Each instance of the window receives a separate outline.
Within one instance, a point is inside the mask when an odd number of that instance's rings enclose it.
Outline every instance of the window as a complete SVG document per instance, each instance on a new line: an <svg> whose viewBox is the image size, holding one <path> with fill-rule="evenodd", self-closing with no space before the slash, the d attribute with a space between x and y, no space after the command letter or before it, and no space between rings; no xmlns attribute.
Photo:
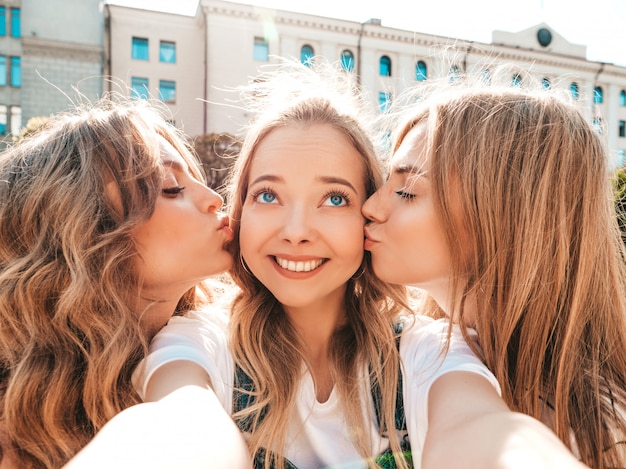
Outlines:
<svg viewBox="0 0 626 469"><path fill-rule="evenodd" d="M160 62L167 63L176 63L176 46L175 42L167 41L160 41L160 49L159 58ZM147 60L147 54L146 57Z"/></svg>
<svg viewBox="0 0 626 469"><path fill-rule="evenodd" d="M21 37L21 33L20 8L11 8L11 37L17 38Z"/></svg>
<svg viewBox="0 0 626 469"><path fill-rule="evenodd" d="M594 104L602 104L603 102L603 89L598 86L594 88L593 100Z"/></svg>
<svg viewBox="0 0 626 469"><path fill-rule="evenodd" d="M549 78L545 77L543 77L541 81L542 85L544 89L550 89L551 85Z"/></svg>
<svg viewBox="0 0 626 469"><path fill-rule="evenodd" d="M621 107L626 107L626 92L625 90L621 90L620 95L619 102Z"/></svg>
<svg viewBox="0 0 626 469"><path fill-rule="evenodd" d="M253 59L257 61L261 61L266 62L269 60L269 45L267 41L263 38L259 37L255 37L254 40Z"/></svg>
<svg viewBox="0 0 626 469"><path fill-rule="evenodd" d="M314 52L313 48L309 45L303 45L301 48L301 63L305 65L309 66L313 63Z"/></svg>
<svg viewBox="0 0 626 469"><path fill-rule="evenodd" d="M491 82L491 73L489 69L483 69L481 72L481 82L484 84L490 84Z"/></svg>
<svg viewBox="0 0 626 469"><path fill-rule="evenodd" d="M10 75L10 85L13 87L21 87L22 82L21 78L21 57L10 57L10 68L11 66Z"/></svg>
<svg viewBox="0 0 626 469"><path fill-rule="evenodd" d="M132 48L131 55L132 59L141 60L149 60L148 38L142 38L132 37Z"/></svg>
<svg viewBox="0 0 626 469"><path fill-rule="evenodd" d="M354 68L354 57L353 53L349 50L346 49L341 52L341 66L343 70L351 72Z"/></svg>
<svg viewBox="0 0 626 469"><path fill-rule="evenodd" d="M626 151L623 149L619 149L621 150L617 150L616 157L616 166L619 167L625 166L624 165L626 158Z"/></svg>
<svg viewBox="0 0 626 469"><path fill-rule="evenodd" d="M7 31L6 30L6 7L2 6L0 6L0 36L6 36Z"/></svg>
<svg viewBox="0 0 626 469"><path fill-rule="evenodd" d="M379 92L379 109L382 113L388 110L391 104L391 101L392 97L391 93L385 92Z"/></svg>
<svg viewBox="0 0 626 469"><path fill-rule="evenodd" d="M460 77L460 73L458 67L459 66L454 65L450 67L449 72L449 82L451 83L455 83Z"/></svg>
<svg viewBox="0 0 626 469"><path fill-rule="evenodd" d="M174 81L160 80L159 85L159 91L162 101L169 104L175 104L176 100L176 85Z"/></svg>
<svg viewBox="0 0 626 469"><path fill-rule="evenodd" d="M136 99L148 99L149 95L149 82L147 78L135 77L131 77L131 96Z"/></svg>
<svg viewBox="0 0 626 469"><path fill-rule="evenodd" d="M425 81L427 78L427 65L422 61L418 61L416 65L415 74L415 79L418 81Z"/></svg>
<svg viewBox="0 0 626 469"><path fill-rule="evenodd" d="M570 85L570 93L573 99L577 100L579 97L579 87L577 83L576 82L572 82Z"/></svg>
<svg viewBox="0 0 626 469"><path fill-rule="evenodd" d="M516 87L521 87L522 82L522 78L520 74L514 74L511 81L511 86Z"/></svg>
<svg viewBox="0 0 626 469"><path fill-rule="evenodd" d="M618 133L619 137L626 137L626 121L621 120L620 122L619 120L619 128Z"/></svg>
<svg viewBox="0 0 626 469"><path fill-rule="evenodd" d="M22 125L22 111L20 106L10 106L10 132L14 135L19 135Z"/></svg>
<svg viewBox="0 0 626 469"><path fill-rule="evenodd" d="M1 56L0 57L0 86L6 86L7 84L7 57L3 55Z"/></svg>
<svg viewBox="0 0 626 469"><path fill-rule="evenodd" d="M6 135L7 131L7 106L5 105L0 105L0 135Z"/></svg>
<svg viewBox="0 0 626 469"><path fill-rule="evenodd" d="M387 56L383 56L380 58L379 65L379 75L382 76L391 76L391 59Z"/></svg>
<svg viewBox="0 0 626 469"><path fill-rule="evenodd" d="M602 119L601 117L597 117L593 119L592 124L595 130L599 135L603 135L603 128L604 124Z"/></svg>

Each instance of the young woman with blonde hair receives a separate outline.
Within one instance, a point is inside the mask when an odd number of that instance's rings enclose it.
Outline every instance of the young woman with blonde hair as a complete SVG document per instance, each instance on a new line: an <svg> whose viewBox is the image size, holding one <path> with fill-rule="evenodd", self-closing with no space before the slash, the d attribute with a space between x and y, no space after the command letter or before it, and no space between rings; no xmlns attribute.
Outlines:
<svg viewBox="0 0 626 469"><path fill-rule="evenodd" d="M128 102L111 97L50 118L44 127L0 155L0 369L2 373L0 412L5 462L19 461L19 467L53 468L61 466L79 451L115 414L140 402L130 377L145 353L149 339L174 315L182 314L207 300L208 288L200 295L199 282L230 267L233 259L224 246L232 237L228 217L220 213L222 198L204 185L198 161L190 152L183 137L155 109L142 102ZM224 433L228 433L230 419L219 407ZM170 429L163 429L163 435L176 435ZM232 425L234 439L240 438Z"/></svg>
<svg viewBox="0 0 626 469"><path fill-rule="evenodd" d="M474 464L481 467L576 467L576 461L544 426L526 416L510 412L498 394L497 383L455 330L446 342L448 323L407 313L403 289L390 287L371 274L369 256L364 253L362 203L383 182L375 151L362 122L366 119L345 73L338 78L325 68L312 70L297 66L254 80L252 101L263 106L248 131L234 169L228 201L235 235L232 276L241 289L233 302L229 326L214 323L211 317L175 318L155 337L143 374L143 390L148 400L160 396L159 388L171 389L173 381L211 386L246 435L257 468L382 467L421 467L423 457L426 467L456 467ZM206 375L184 379L178 371L184 362L196 363ZM430 454L423 442L428 438L441 442Z"/></svg>
<svg viewBox="0 0 626 469"><path fill-rule="evenodd" d="M421 99L407 110L397 131L388 181L365 204L362 211L370 221L366 228L366 248L371 252L375 274L389 283L421 287L431 295L427 307L433 315L443 312L463 327L477 330L480 347L470 342L499 380L503 398L512 409L544 421L583 462L595 468L626 467L624 445L626 441L626 280L624 248L619 235L611 192L608 155L602 138L577 107L548 90L529 90L485 84L467 86L460 82L446 89L436 88L431 97L420 89Z"/></svg>

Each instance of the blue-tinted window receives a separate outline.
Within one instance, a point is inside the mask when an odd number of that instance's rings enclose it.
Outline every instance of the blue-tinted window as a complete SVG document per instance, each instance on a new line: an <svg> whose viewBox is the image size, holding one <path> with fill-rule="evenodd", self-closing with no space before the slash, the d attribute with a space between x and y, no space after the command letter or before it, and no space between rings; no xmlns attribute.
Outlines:
<svg viewBox="0 0 626 469"><path fill-rule="evenodd" d="M579 97L579 87L577 83L576 82L572 82L570 85L570 93L573 99L577 100Z"/></svg>
<svg viewBox="0 0 626 469"><path fill-rule="evenodd" d="M491 73L489 69L483 69L481 72L481 82L485 84L490 84L491 82Z"/></svg>
<svg viewBox="0 0 626 469"><path fill-rule="evenodd" d="M6 30L6 7L2 6L0 6L0 36L6 36L7 31Z"/></svg>
<svg viewBox="0 0 626 469"><path fill-rule="evenodd" d="M415 76L416 80L419 81L425 81L427 78L427 67L426 63L422 61L418 61L416 65Z"/></svg>
<svg viewBox="0 0 626 469"><path fill-rule="evenodd" d="M596 104L602 104L603 102L603 89L598 86L594 88L593 101Z"/></svg>
<svg viewBox="0 0 626 469"><path fill-rule="evenodd" d="M348 51L347 49L342 51L341 56L341 66L343 70L349 71L353 71L355 62L354 61L354 57L353 53L349 50Z"/></svg>
<svg viewBox="0 0 626 469"><path fill-rule="evenodd" d="M305 65L309 66L313 63L314 52L313 48L309 45L303 45L301 48L301 63Z"/></svg>
<svg viewBox="0 0 626 469"><path fill-rule="evenodd" d="M391 59L387 56L383 56L380 58L379 65L379 75L382 76L391 76Z"/></svg>
<svg viewBox="0 0 626 469"><path fill-rule="evenodd" d="M131 55L132 59L141 60L149 60L149 46L147 38L142 38L132 37L132 48Z"/></svg>
<svg viewBox="0 0 626 469"><path fill-rule="evenodd" d="M458 67L459 66L454 65L450 67L449 72L449 82L452 83L456 82L460 77L460 73Z"/></svg>
<svg viewBox="0 0 626 469"><path fill-rule="evenodd" d="M11 8L11 36L15 38L21 37L21 21L20 17L21 17L19 8Z"/></svg>
<svg viewBox="0 0 626 469"><path fill-rule="evenodd" d="M511 85L514 87L521 87L522 82L522 78L520 74L514 74L511 81Z"/></svg>
<svg viewBox="0 0 626 469"><path fill-rule="evenodd" d="M0 57L0 86L6 86L7 84L7 75L8 77L7 68L7 57L3 55L1 56Z"/></svg>
<svg viewBox="0 0 626 469"><path fill-rule="evenodd" d="M254 41L253 58L254 60L259 61L267 62L269 59L269 45L267 41L263 38L259 37L255 37Z"/></svg>
<svg viewBox="0 0 626 469"><path fill-rule="evenodd" d="M622 121L619 121L618 133L619 137L626 137L626 121L620 120Z"/></svg>
<svg viewBox="0 0 626 469"><path fill-rule="evenodd" d="M174 81L164 80L160 80L159 85L159 90L162 101L169 104L175 104L176 100L176 84Z"/></svg>
<svg viewBox="0 0 626 469"><path fill-rule="evenodd" d="M6 135L7 131L7 106L5 105L0 105L0 135Z"/></svg>
<svg viewBox="0 0 626 469"><path fill-rule="evenodd" d="M149 82L148 78L136 77L131 77L131 96L136 99L148 99L149 95Z"/></svg>
<svg viewBox="0 0 626 469"><path fill-rule="evenodd" d="M604 134L603 133L603 127L604 125L602 119L598 117L597 117L593 119L592 124L596 132L600 135Z"/></svg>
<svg viewBox="0 0 626 469"><path fill-rule="evenodd" d="M160 41L160 49L159 58L160 62L167 63L176 63L176 46L175 42L167 41Z"/></svg>
<svg viewBox="0 0 626 469"><path fill-rule="evenodd" d="M621 90L620 94L619 101L620 106L625 107L626 107L626 92L625 90Z"/></svg>
<svg viewBox="0 0 626 469"><path fill-rule="evenodd" d="M21 87L22 82L21 65L21 57L11 57L10 62L11 69L10 74L11 78L10 79L10 85L13 87Z"/></svg>
<svg viewBox="0 0 626 469"><path fill-rule="evenodd" d="M541 81L542 85L544 89L550 89L551 85L550 81L547 77L543 77Z"/></svg>
<svg viewBox="0 0 626 469"><path fill-rule="evenodd" d="M379 92L379 108L381 112L384 112L388 110L391 104L391 101L392 97L391 93L385 92Z"/></svg>

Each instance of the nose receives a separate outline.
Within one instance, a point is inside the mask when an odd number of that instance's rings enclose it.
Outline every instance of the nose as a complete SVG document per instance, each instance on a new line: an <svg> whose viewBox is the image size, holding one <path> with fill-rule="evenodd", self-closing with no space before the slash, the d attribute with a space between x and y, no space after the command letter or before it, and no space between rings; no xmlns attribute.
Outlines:
<svg viewBox="0 0 626 469"><path fill-rule="evenodd" d="M222 196L215 191L210 188L205 186L205 188L201 203L202 203L203 209L208 211L210 213L219 211L223 205L224 201Z"/></svg>
<svg viewBox="0 0 626 469"><path fill-rule="evenodd" d="M380 194L381 190L379 189L366 200L362 207L362 214L368 221L373 222L381 222L385 220L384 211L381 203L381 199Z"/></svg>
<svg viewBox="0 0 626 469"><path fill-rule="evenodd" d="M297 204L290 207L286 207L285 214L280 232L280 237L284 240L295 245L309 242L313 240L315 231L314 226L314 214L309 212L302 206Z"/></svg>

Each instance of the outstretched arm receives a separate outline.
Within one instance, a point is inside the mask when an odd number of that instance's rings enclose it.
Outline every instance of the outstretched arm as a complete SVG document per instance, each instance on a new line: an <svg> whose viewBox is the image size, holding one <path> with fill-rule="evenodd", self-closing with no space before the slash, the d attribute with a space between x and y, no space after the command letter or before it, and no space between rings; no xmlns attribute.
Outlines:
<svg viewBox="0 0 626 469"><path fill-rule="evenodd" d="M581 468L588 467L577 460L574 456L549 428L537 420L524 414L510 411L490 382L478 374L460 371L445 374L436 380L430 389L428 403L428 430L424 447L422 465L424 469L461 467L487 469L494 468L521 469Z"/></svg>
<svg viewBox="0 0 626 469"><path fill-rule="evenodd" d="M168 469L174 467L184 469L214 467L251 469L251 459L243 436L230 417L223 409L214 392L209 388L191 385L179 388L157 401L139 404L125 410L108 422L92 441L66 465L66 469L132 468L143 467Z"/></svg>

